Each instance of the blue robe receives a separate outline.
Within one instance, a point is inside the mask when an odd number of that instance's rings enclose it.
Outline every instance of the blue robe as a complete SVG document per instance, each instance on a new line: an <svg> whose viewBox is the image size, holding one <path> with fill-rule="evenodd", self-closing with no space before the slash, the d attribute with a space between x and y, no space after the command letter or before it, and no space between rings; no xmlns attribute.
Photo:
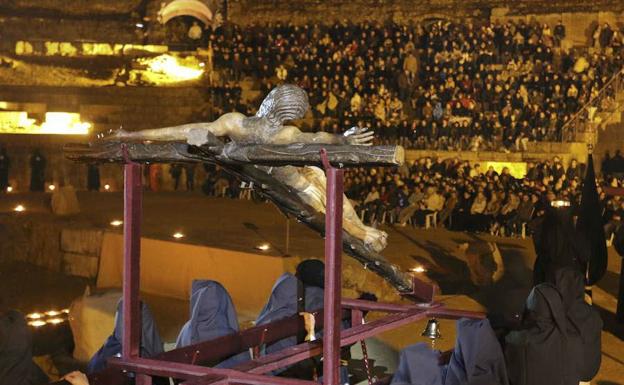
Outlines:
<svg viewBox="0 0 624 385"><path fill-rule="evenodd" d="M122 304L121 299L117 306L113 334L107 339L102 347L97 351L88 364L87 369L87 373L93 373L98 372L106 368L108 358L120 355L122 350L123 327ZM145 303L141 303L141 336L140 353L141 357L148 358L154 357L164 352L163 345L155 323L154 318L149 308Z"/></svg>
<svg viewBox="0 0 624 385"><path fill-rule="evenodd" d="M457 337L456 344L446 371L446 375L444 379L444 385L509 385L507 374L504 355L499 342L487 319L480 320L464 319L457 320Z"/></svg>
<svg viewBox="0 0 624 385"><path fill-rule="evenodd" d="M194 280L192 284L190 304L190 318L183 327L177 339L176 348L183 347L214 339L239 332L239 326L234 305L230 296L226 290L220 283L210 280ZM249 359L249 352L242 352L217 364L216 367L229 368Z"/></svg>
<svg viewBox="0 0 624 385"><path fill-rule="evenodd" d="M509 385L503 352L488 320L474 320L462 318L456 322L457 332L457 340L448 365L439 365L440 353L431 349L428 344L420 343L410 346L402 351L400 355L399 366L393 377L391 385Z"/></svg>
<svg viewBox="0 0 624 385"><path fill-rule="evenodd" d="M399 365L392 378L391 385L443 385L442 378L442 369L439 365L439 352L433 350L425 343L417 343L406 348L401 351L399 361Z"/></svg>
<svg viewBox="0 0 624 385"><path fill-rule="evenodd" d="M268 301L257 318L255 324L262 325L290 317L298 313L298 279L293 275L289 273L284 273L275 283ZM324 290L320 288L312 286L305 287L305 311L312 312L323 308ZM287 347L296 345L298 339L295 336L282 339L266 346L264 352L268 354L281 350Z"/></svg>

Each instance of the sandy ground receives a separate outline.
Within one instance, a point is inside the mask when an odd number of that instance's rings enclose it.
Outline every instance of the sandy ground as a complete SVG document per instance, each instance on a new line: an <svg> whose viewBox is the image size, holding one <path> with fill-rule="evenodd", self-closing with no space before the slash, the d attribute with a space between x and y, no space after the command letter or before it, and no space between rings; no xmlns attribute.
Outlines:
<svg viewBox="0 0 624 385"><path fill-rule="evenodd" d="M419 264L426 266L428 278L437 282L442 290L443 298L453 307L494 311L521 311L525 297L530 289L531 267L535 258L530 240L491 237L487 235L478 236L439 229L427 230L407 228L394 228L386 226L389 236L389 245L383 255L406 270ZM269 254L276 256L287 254L305 257L317 257L323 254L322 239L315 233L291 220L289 226L290 239L286 239L287 221L272 204L212 198L193 193L157 193L147 192L144 196L143 236L160 239L172 239L173 232L180 231L186 235L184 242L251 251L260 243L266 242L272 245ZM0 292L14 306L26 312L47 307L67 307L72 299L80 295L89 281L49 272L23 264L0 261ZM0 196L0 215L30 215L42 221L56 221L60 226L106 228L112 231L121 231L110 226L110 221L122 218L123 200L121 192L107 193L80 193L79 198L83 213L67 218L54 218L48 209L50 194L12 194ZM605 385L624 384L624 325L618 325L614 320L621 259L611 247L608 272L594 289L594 300L604 319L602 368L593 383ZM493 288L479 289L470 284L466 264L457 251L457 244L477 239L496 241L502 252L506 271L504 278ZM424 322L381 335L379 339L369 341L369 355L375 359L376 373L391 371L396 365L396 352L405 345L424 340L420 336ZM442 324L443 339L436 346L442 349L451 348L455 339L453 323L445 320ZM163 322L172 326L184 321L186 304L182 302L175 305L180 317L169 315ZM156 303L156 313L165 313L169 303ZM11 211L18 204L23 204L28 211L18 214ZM359 357L359 346L352 349L355 357ZM362 368L362 363L356 359L353 364Z"/></svg>

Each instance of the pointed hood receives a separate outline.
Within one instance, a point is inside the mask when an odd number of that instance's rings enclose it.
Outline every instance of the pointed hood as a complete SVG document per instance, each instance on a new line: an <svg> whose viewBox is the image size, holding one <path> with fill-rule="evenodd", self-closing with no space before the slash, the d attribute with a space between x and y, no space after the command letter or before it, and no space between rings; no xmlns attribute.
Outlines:
<svg viewBox="0 0 624 385"><path fill-rule="evenodd" d="M588 160L587 170L583 186L580 212L577 223L577 229L584 237L587 243L589 250L589 254L587 260L587 284L592 285L599 281L606 272L607 264L607 255L606 240L602 220L602 210L596 186L596 181L592 155L589 153Z"/></svg>
<svg viewBox="0 0 624 385"><path fill-rule="evenodd" d="M177 347L182 347L220 337L237 332L239 328L236 312L231 298L227 291L220 283L210 280L195 280L192 284L191 297L190 302L191 306L190 313L190 319L183 327L176 343Z"/></svg>

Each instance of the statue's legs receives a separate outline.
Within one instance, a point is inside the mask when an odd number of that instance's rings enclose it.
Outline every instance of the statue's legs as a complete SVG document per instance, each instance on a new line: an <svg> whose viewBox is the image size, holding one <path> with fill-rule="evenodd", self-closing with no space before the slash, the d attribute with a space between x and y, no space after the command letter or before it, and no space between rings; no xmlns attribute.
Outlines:
<svg viewBox="0 0 624 385"><path fill-rule="evenodd" d="M377 229L364 225L358 216L347 197L343 195L343 227L351 235L363 240L364 242L378 252L384 249L387 244L387 233ZM306 187L302 191L308 204L312 205L316 209L324 213L326 209L326 177L324 172L320 169L316 167L305 167L297 169L298 173L305 181Z"/></svg>
<svg viewBox="0 0 624 385"><path fill-rule="evenodd" d="M324 172L320 169L316 167L305 167L301 168L290 166L285 166L281 167L273 168L270 172L272 176L291 187L299 192L299 196L309 205L319 212L325 213L326 209L326 178ZM380 251L384 249L387 243L387 233L364 225L359 218L347 198L343 196L343 228L351 235L359 239L376 251Z"/></svg>

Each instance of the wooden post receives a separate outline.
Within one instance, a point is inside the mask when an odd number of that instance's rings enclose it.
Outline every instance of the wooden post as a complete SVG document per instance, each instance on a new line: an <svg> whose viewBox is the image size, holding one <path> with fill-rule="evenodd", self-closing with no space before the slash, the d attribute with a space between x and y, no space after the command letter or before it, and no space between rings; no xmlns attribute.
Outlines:
<svg viewBox="0 0 624 385"><path fill-rule="evenodd" d="M323 358L323 384L328 385L340 385L340 337L341 315L341 273L342 239L343 193L343 170L334 168L330 165L325 150L320 150L327 177L327 185L325 237L325 266L324 315Z"/></svg>

